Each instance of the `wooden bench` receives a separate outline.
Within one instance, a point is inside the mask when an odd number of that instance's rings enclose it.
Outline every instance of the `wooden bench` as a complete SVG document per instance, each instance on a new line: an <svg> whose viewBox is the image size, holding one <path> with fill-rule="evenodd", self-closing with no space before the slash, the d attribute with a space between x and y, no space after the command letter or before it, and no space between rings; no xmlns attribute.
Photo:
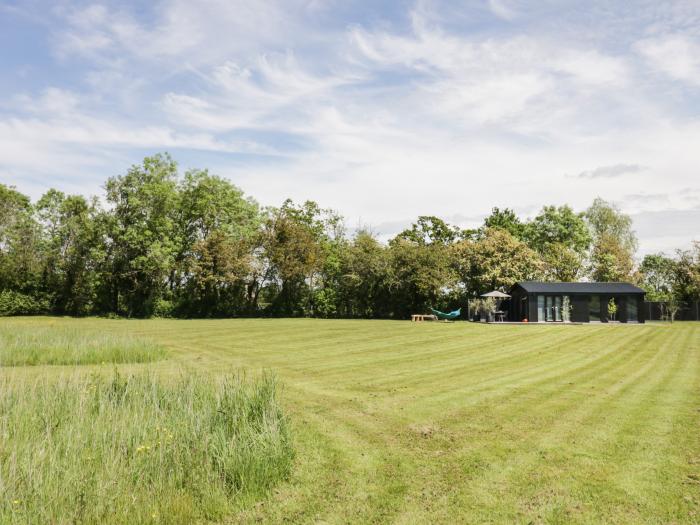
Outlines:
<svg viewBox="0 0 700 525"><path fill-rule="evenodd" d="M431 314L413 314L411 317L411 321L414 322L422 322L427 320L430 321L437 321L437 317L435 315Z"/></svg>

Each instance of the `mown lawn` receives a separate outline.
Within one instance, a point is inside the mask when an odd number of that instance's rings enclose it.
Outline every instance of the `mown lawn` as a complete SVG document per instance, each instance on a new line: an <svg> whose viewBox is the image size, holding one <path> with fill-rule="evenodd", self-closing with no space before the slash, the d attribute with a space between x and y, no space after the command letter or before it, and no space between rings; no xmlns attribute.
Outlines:
<svg viewBox="0 0 700 525"><path fill-rule="evenodd" d="M439 324L380 321L270 320L123 321L28 318L1 321L44 327L49 322L73 329L87 329L148 339L166 350L168 358L153 362L115 365L125 373L146 369L166 380L189 373L223 375L243 369L254 375L267 368L275 373L283 388L279 396L290 422L295 454L292 476L256 505L249 505L223 521L279 522L515 523L700 523L700 323L650 324L642 326L486 326L468 323ZM0 373L15 381L34 382L38 377L66 375L67 366L0 367ZM79 368L87 375L116 366L86 365Z"/></svg>

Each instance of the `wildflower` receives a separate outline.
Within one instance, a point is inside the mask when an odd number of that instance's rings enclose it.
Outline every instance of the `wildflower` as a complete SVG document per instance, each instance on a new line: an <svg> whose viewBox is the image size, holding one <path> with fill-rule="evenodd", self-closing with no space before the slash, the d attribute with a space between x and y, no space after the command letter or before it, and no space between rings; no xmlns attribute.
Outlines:
<svg viewBox="0 0 700 525"><path fill-rule="evenodd" d="M18 505L22 502L21 501L16 499L17 500L13 500L13 504Z"/></svg>

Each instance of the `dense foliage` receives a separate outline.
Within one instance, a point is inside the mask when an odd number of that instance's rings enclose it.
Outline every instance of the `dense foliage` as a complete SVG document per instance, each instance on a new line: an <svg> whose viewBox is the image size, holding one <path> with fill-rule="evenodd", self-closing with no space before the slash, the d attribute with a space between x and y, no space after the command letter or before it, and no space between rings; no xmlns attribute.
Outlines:
<svg viewBox="0 0 700 525"><path fill-rule="evenodd" d="M341 216L310 201L300 204L288 200L276 208L263 208L227 180L198 169L179 175L176 163L167 155L155 155L106 182L103 201L65 194L52 188L35 203L15 189L0 184L0 315L49 313L76 315L109 314L131 317L168 316L197 317L251 316L402 317L430 306L447 307L466 304L468 299L491 289L508 289L515 281L537 279L572 281L581 279L639 282L655 300L696 301L700 295L700 244L671 258L661 254L646 257L637 267L634 260L637 243L630 218L613 205L597 198L585 212L577 213L568 206L546 206L531 220L520 219L513 210L494 208L480 229L462 230L432 216L420 216L412 226L384 244L366 230L347 235Z"/></svg>

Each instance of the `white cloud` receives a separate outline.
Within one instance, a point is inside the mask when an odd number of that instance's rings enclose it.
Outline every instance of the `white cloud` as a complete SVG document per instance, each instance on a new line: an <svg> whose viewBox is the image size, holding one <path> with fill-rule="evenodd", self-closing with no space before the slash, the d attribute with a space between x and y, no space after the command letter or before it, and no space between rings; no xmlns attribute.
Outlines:
<svg viewBox="0 0 700 525"><path fill-rule="evenodd" d="M700 86L700 43L682 35L670 35L640 41L637 45L638 49L649 62L652 67L676 79Z"/></svg>
<svg viewBox="0 0 700 525"><path fill-rule="evenodd" d="M628 174L638 173L643 170L643 167L636 164L616 164L614 165L598 167L592 170L580 172L576 177L584 179L615 178Z"/></svg>
<svg viewBox="0 0 700 525"><path fill-rule="evenodd" d="M489 7L494 14L498 17L510 21L517 17L517 13L513 7L509 5L508 0L488 0Z"/></svg>
<svg viewBox="0 0 700 525"><path fill-rule="evenodd" d="M36 180L66 170L84 177L118 173L145 154L170 148L178 159L207 166L227 176L266 204L276 204L290 196L298 200L313 198L346 214L350 223L391 224L422 214L471 218L487 213L493 205L534 211L544 204L568 202L580 210L597 195L620 202L628 211L697 207L679 190L698 187L696 166L700 164L700 122L686 106L698 105L697 95L690 100L668 98L669 78L698 83L696 37L678 24L693 18L665 8L652 27L644 25L651 16L643 8L625 16L601 3L610 16L582 27L576 12L555 20L530 16L531 7L517 1L493 1L467 13L460 5L424 0L401 20L356 17L346 23L327 23L335 10L317 1L261 2L160 0L148 19L124 8L104 7L58 11L65 24L56 26L53 40L60 63L79 70L85 83L73 78L70 90L57 81L38 94L17 96L0 109L0 166L3 176ZM472 21L471 15L489 20L483 27ZM565 177L566 173L584 173L585 177ZM492 12L510 23L493 20Z"/></svg>

